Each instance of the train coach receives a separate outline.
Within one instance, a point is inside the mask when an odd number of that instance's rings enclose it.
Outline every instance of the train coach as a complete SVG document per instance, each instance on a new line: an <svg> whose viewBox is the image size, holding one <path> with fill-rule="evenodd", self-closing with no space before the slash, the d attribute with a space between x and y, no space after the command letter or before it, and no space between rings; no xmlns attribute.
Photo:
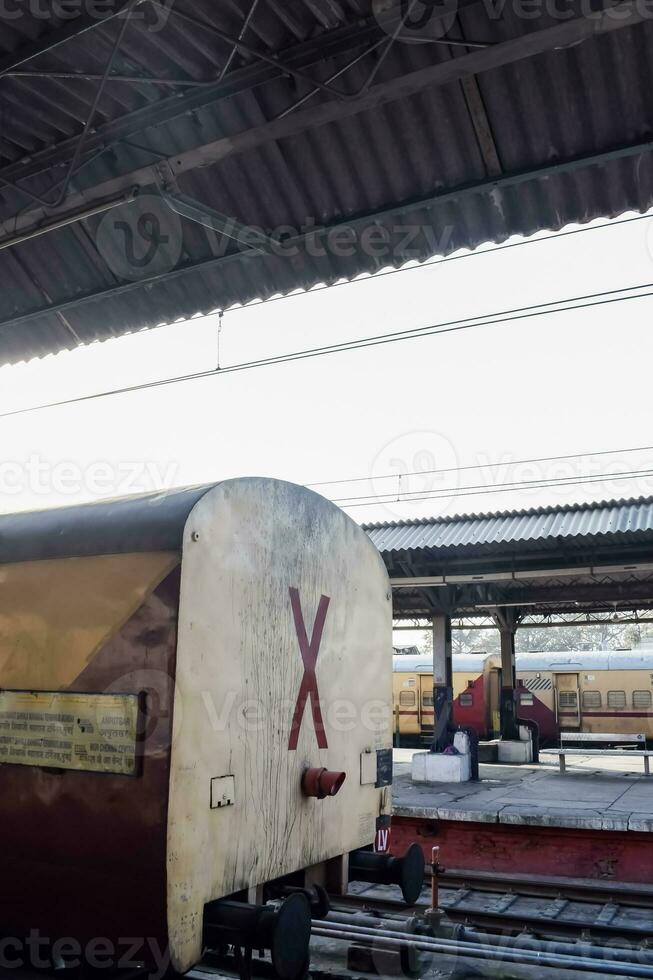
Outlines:
<svg viewBox="0 0 653 980"><path fill-rule="evenodd" d="M334 505L304 488L264 479L241 479L203 488L116 502L0 517L0 936L40 935L50 950L62 936L84 947L99 937L115 949L129 936L130 950L146 960L155 946L177 972L190 969L210 945L268 949L278 977L303 976L311 917L305 889L347 879L349 856L387 839L391 799L391 590L382 560L364 532Z"/></svg>
<svg viewBox="0 0 653 980"><path fill-rule="evenodd" d="M541 740L554 741L561 731L597 733L644 734L648 740L653 740L653 651L642 646L641 650L522 653L516 656L517 689L515 693L518 718L537 722ZM453 656L454 707L453 723L474 728L481 738L493 738L499 735L499 699L501 687L500 659L497 655L464 654ZM431 736L433 725L432 659L430 655L399 655L394 656L393 697L395 741L417 742Z"/></svg>

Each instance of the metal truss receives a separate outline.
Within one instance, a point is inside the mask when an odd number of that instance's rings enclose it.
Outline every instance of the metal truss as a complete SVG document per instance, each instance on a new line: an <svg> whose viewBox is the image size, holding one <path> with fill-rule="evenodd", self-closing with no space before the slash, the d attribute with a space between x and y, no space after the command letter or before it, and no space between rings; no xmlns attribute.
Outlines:
<svg viewBox="0 0 653 980"><path fill-rule="evenodd" d="M396 36L388 37L384 34L369 42L365 48L324 82L317 78L297 61L291 52L285 53L268 52L249 45L243 40L261 0L254 0L237 37L206 22L156 0L127 0L101 19L78 18L64 31L51 32L42 43L29 45L0 62L0 77L18 77L24 79L95 80L101 83L81 136L66 142L72 150L74 161L88 133L98 101L107 84L154 84L163 87L210 90L210 102L216 101L220 97L216 87L223 83L237 54L245 55L256 65L262 65L273 71L272 78L286 75L310 83L312 90L281 113L284 117L321 91L337 100L357 99L370 87L382 62L395 42ZM121 29L117 46L104 73L78 68L67 70L24 68L26 64L97 27L122 16L127 21L133 8L146 3L162 9L168 14L218 39L230 47L218 77L202 80L113 73L113 66L125 25ZM382 46L384 50L358 91L349 92L335 88L332 83L369 55ZM5 168L1 168L0 181L38 201L42 198L14 184ZM373 20L358 26L352 36L344 41L364 41L367 33L365 29L373 26ZM188 107L177 104L170 118L188 111ZM330 55L327 44L326 50L316 57L317 62ZM126 114L119 123L141 114L136 112ZM252 74L251 85L260 84L262 79ZM136 131L155 123L142 121ZM411 4L401 23L406 21L412 8ZM381 33L379 22L374 24L376 34ZM110 124L101 128L103 133L110 129ZM105 143L104 152L114 145ZM486 45L469 43L468 47Z"/></svg>
<svg viewBox="0 0 653 980"><path fill-rule="evenodd" d="M277 55L248 45L244 37L256 14L256 0L252 4L238 35L234 37L173 7L170 14L218 37L228 47L218 81L188 82L191 92L173 95L93 131L92 124L103 89L114 81L183 86L185 81L113 76L113 65L131 12L137 4L150 3L161 7L160 0L127 0L98 22L76 21L0 61L0 75L27 74L23 65L121 14L125 17L103 75L94 74L100 85L81 134L29 160L0 169L0 181L30 198L33 204L0 224L0 249L13 247L26 239L87 218L97 210L134 197L139 188L160 186L160 172L170 172L172 179L227 158L384 105L432 87L473 78L476 74L517 62L554 49L578 43L593 36L638 24L646 17L636 0L623 0L589 16L581 16L495 44L448 39L447 43L461 43L466 53L375 85L376 75L410 13L410 4L397 30L388 37L378 23L370 21L320 37L301 48ZM77 193L69 193L72 178L101 155L144 128L287 74L309 85L311 90L272 120L111 178ZM651 140L584 157L504 175L361 216L344 223L348 226L378 221L385 216L442 203L556 174L646 153L653 149ZM0 327L13 326L39 315L61 313L80 304L115 296L152 284L156 279L121 285L52 305L44 305L0 323ZM56 160L70 161L64 177L49 188L54 197L36 193L16 182L39 172ZM362 86L350 93L333 85L334 81L376 50L381 51ZM325 81L316 78L306 67L353 48L357 53ZM215 264L262 253L259 246L184 266L165 277L205 271ZM317 92L330 97L311 108L301 108ZM447 17L454 1L446 0L438 9L438 16ZM237 53L252 63L232 70ZM611 6L619 5L619 18L609 16ZM48 73L32 72L33 77L48 77ZM460 0L459 7L474 0Z"/></svg>
<svg viewBox="0 0 653 980"><path fill-rule="evenodd" d="M527 614L519 621L519 628L557 628L573 626L598 625L608 625L612 626L653 623L653 609L628 611L606 611L571 613L545 613ZM497 630L497 625L491 616L461 616L452 618L452 630ZM427 631L431 629L431 620L422 619L402 620L393 622L393 631Z"/></svg>
<svg viewBox="0 0 653 980"><path fill-rule="evenodd" d="M312 108L283 115L252 128L176 154L163 161L175 177L223 161L227 157L302 133L308 129L339 121L417 93L431 86L447 84L493 68L509 65L560 46L579 42L596 34L600 26L602 32L614 31L641 22L645 15L635 0L621 0L619 19L608 16L609 10L595 18L581 17L451 59L375 85L352 98L328 100ZM67 207L76 209L135 186L150 186L157 181L151 165L114 178L69 197ZM24 232L32 225L42 223L43 211L30 209L1 224L6 235ZM521 179L532 179L539 175L536 170ZM284 62L282 71L288 70ZM141 3L153 0L136 0ZM273 59L276 67L280 62Z"/></svg>

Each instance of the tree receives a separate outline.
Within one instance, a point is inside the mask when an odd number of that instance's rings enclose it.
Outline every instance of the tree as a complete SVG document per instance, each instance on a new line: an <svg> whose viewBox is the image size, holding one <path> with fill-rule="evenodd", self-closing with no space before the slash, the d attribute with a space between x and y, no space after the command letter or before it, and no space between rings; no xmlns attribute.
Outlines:
<svg viewBox="0 0 653 980"><path fill-rule="evenodd" d="M607 621L595 624L564 625L553 627L520 626L516 634L516 652L586 651L593 650L633 649L643 642L653 643L653 624L617 623ZM452 654L477 653L498 654L500 650L499 630L490 627L486 629L452 629ZM432 635L430 630L424 630L416 643L421 653L428 654L432 653Z"/></svg>

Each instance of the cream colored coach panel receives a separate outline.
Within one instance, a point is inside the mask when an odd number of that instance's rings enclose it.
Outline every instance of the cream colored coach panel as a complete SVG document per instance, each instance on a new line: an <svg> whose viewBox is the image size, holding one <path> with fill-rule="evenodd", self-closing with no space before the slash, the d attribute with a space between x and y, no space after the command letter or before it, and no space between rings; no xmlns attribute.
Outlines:
<svg viewBox="0 0 653 980"><path fill-rule="evenodd" d="M188 520L184 536L168 831L168 920L174 966L183 971L199 959L203 906L207 902L373 842L377 815L390 812L390 789L361 784L361 753L391 747L391 590L381 558L362 530L335 506L303 488L260 478L224 482L199 501ZM345 783L337 797L321 801L301 796L301 776L309 765L347 771ZM294 745L292 720L307 697ZM309 671L314 660L316 691Z"/></svg>

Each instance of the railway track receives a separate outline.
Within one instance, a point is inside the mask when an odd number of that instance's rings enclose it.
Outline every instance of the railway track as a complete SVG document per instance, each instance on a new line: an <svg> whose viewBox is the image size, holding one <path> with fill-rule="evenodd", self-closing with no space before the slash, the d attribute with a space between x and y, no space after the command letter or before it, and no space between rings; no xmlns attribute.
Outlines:
<svg viewBox="0 0 653 980"><path fill-rule="evenodd" d="M617 901L620 905L653 909L653 886L643 884L618 882L609 879L565 878L552 876L534 875L523 876L484 871L473 871L448 869L438 876L439 883L447 887L473 887L477 890L497 891L497 885L509 890L517 890L524 895L557 897L562 892L568 899L577 898L581 900L606 901ZM427 874L430 878L430 871L427 867Z"/></svg>
<svg viewBox="0 0 653 980"><path fill-rule="evenodd" d="M622 941L639 945L653 939L653 889L646 886L573 879L527 878L448 870L438 877L438 905L450 921L515 934L525 931L545 937L573 937L600 942ZM392 887L370 885L362 891L333 899L334 909L362 910L402 917L424 912L431 904L430 889L424 891L416 906L409 908L394 898Z"/></svg>

